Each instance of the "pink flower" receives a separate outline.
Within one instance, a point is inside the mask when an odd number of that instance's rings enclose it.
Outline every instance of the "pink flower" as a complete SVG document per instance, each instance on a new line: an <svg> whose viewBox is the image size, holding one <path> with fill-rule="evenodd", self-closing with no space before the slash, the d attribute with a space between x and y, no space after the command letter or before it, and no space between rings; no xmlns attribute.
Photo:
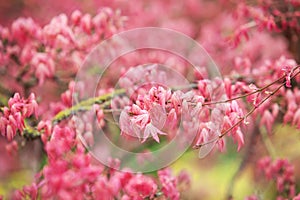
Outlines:
<svg viewBox="0 0 300 200"><path fill-rule="evenodd" d="M75 10L71 15L71 20L74 25L78 25L81 20L82 14L79 10Z"/></svg>
<svg viewBox="0 0 300 200"><path fill-rule="evenodd" d="M256 195L253 195L246 197L245 200L259 200L259 199Z"/></svg>
<svg viewBox="0 0 300 200"><path fill-rule="evenodd" d="M35 74L36 76L39 80L39 85L41 85L44 83L45 79L46 78L50 78L54 76L55 70L55 64L51 56L45 53L36 53L33 57L31 61L31 65L35 68Z"/></svg>
<svg viewBox="0 0 300 200"><path fill-rule="evenodd" d="M265 125L267 129L267 131L270 135L272 132L272 127L275 119L269 110L265 110L263 113L260 123L261 127L263 125Z"/></svg>
<svg viewBox="0 0 300 200"><path fill-rule="evenodd" d="M133 122L132 124L131 117L128 113L130 109L129 107L125 107L123 111L121 113L119 121L121 131L121 135L129 135L135 137L141 137L139 129Z"/></svg>
<svg viewBox="0 0 300 200"><path fill-rule="evenodd" d="M298 195L293 198L293 200L300 200L300 192Z"/></svg>
<svg viewBox="0 0 300 200"><path fill-rule="evenodd" d="M286 87L291 87L291 77L293 70L293 68L297 65L295 60L291 59L287 59L285 56L281 56L276 62L275 64L278 68L282 68L280 69L285 73L286 77Z"/></svg>
<svg viewBox="0 0 300 200"><path fill-rule="evenodd" d="M18 149L18 143L16 141L12 141L12 142L7 144L5 147L5 148L9 155L14 155L18 153L17 151Z"/></svg>
<svg viewBox="0 0 300 200"><path fill-rule="evenodd" d="M30 18L20 18L13 22L11 29L13 38L17 39L18 42L22 45L26 43L31 37L34 38L34 37L38 38L40 34L40 27Z"/></svg>
<svg viewBox="0 0 300 200"><path fill-rule="evenodd" d="M177 179L178 185L181 185L179 186L183 185L187 188L190 187L191 182L191 178L187 171L183 170L182 170L178 176Z"/></svg>
<svg viewBox="0 0 300 200"><path fill-rule="evenodd" d="M24 186L22 189L22 190L15 191L15 192L12 199L14 200L29 199L36 200L38 196L38 188L36 184L34 182L32 185L28 186Z"/></svg>
<svg viewBox="0 0 300 200"><path fill-rule="evenodd" d="M40 121L37 127L38 132L39 131L42 131L43 129L43 135L42 133L41 138L44 144L46 144L46 143L49 139L52 133L52 125L51 121Z"/></svg>
<svg viewBox="0 0 300 200"><path fill-rule="evenodd" d="M286 87L291 87L291 77L293 66L287 65L288 66L284 66L282 70L285 72L286 76Z"/></svg>
<svg viewBox="0 0 300 200"><path fill-rule="evenodd" d="M158 90L151 88L149 92L149 96L145 95L138 98L137 104L130 106L125 107L121 113L119 123L120 123L121 133L122 134L124 133L128 135L135 136L141 139L142 138L141 142L145 142L150 135L156 142L160 142L158 134L163 135L167 135L162 130L165 124L167 119L167 115L165 109L165 101L170 95L167 93L157 91L166 91L159 87Z"/></svg>
<svg viewBox="0 0 300 200"><path fill-rule="evenodd" d="M169 198L173 200L179 200L180 194L177 188L177 180L173 177L171 176L171 172L169 169L159 170L158 173L159 179L162 185L162 192L164 193L165 197Z"/></svg>
<svg viewBox="0 0 300 200"><path fill-rule="evenodd" d="M37 103L35 99L35 95L31 94L26 100L20 97L20 96L17 92L12 99L11 97L8 102L8 103L9 108L5 107L4 108L3 116L0 116L0 130L1 134L7 138L10 142L15 136L18 129L21 133L25 127L24 119L33 115L37 116L37 111L38 107Z"/></svg>
<svg viewBox="0 0 300 200"><path fill-rule="evenodd" d="M153 125L150 122L148 125L147 123L145 130L144 129L144 134L142 142L145 142L147 138L151 135L155 141L159 143L160 142L159 139L158 134L162 135L166 135L167 134L161 131Z"/></svg>
<svg viewBox="0 0 300 200"><path fill-rule="evenodd" d="M200 95L204 97L204 98L210 100L211 98L211 94L212 96L213 90L212 85L210 80L204 79L199 81L198 82L198 89L200 93Z"/></svg>
<svg viewBox="0 0 300 200"><path fill-rule="evenodd" d="M172 108L168 114L167 119L168 128L171 129L169 130L175 129L176 126L178 122L178 117L176 112L174 108Z"/></svg>
<svg viewBox="0 0 300 200"><path fill-rule="evenodd" d="M138 174L134 176L133 176L125 186L125 188L124 189L128 196L129 196L134 200L142 200L148 197L148 198L152 199L157 191L157 187L158 188L154 181L150 178L142 175L143 174Z"/></svg>
<svg viewBox="0 0 300 200"><path fill-rule="evenodd" d="M53 129L53 133L52 134L51 139L47 144L46 142L45 150L46 150L50 160L55 160L60 158L61 156L70 151L70 149L74 146L75 142L75 133L69 128L60 128L59 126L55 126Z"/></svg>
<svg viewBox="0 0 300 200"><path fill-rule="evenodd" d="M293 114L294 117L293 118L292 125L296 126L299 130L300 128L300 108L294 113Z"/></svg>
<svg viewBox="0 0 300 200"><path fill-rule="evenodd" d="M235 140L236 142L237 140L238 146L238 150L237 148L238 152L240 150L243 145L244 147L244 137L242 132L240 128L239 127L234 135L233 133L233 136Z"/></svg>
<svg viewBox="0 0 300 200"><path fill-rule="evenodd" d="M91 15L87 14L83 15L85 16L82 16L81 20L81 24L80 24L82 29L88 34L92 33L91 32L92 26L92 20Z"/></svg>
<svg viewBox="0 0 300 200"><path fill-rule="evenodd" d="M290 198L295 196L295 186L294 167L285 159L278 159L272 162L271 158L270 157L266 157L261 159L258 163L258 169L263 172L268 180L273 179L276 183L276 187L278 192L278 196L279 198L282 196L286 196Z"/></svg>

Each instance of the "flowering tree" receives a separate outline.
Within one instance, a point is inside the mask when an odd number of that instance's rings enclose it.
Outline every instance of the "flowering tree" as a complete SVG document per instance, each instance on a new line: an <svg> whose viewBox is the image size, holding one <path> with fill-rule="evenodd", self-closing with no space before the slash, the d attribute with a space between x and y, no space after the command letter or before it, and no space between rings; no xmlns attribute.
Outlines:
<svg viewBox="0 0 300 200"><path fill-rule="evenodd" d="M248 164L251 151L257 140L262 141L268 151L266 157L257 157L257 173L263 175L260 179L272 180L276 185L276 199L300 199L300 191L297 185L294 166L288 158L281 158L275 153L271 142L276 124L284 124L300 129L300 67L299 62L300 2L296 0L275 1L203 1L189 0L180 2L166 1L146 1L122 1L85 4L75 4L76 10L61 10L68 13L51 16L56 11L54 6L48 10L49 18L37 10L32 10L33 5L41 2L32 2L20 8L23 14L32 17L20 17L0 27L0 101L1 164L0 175L25 163L21 156L30 157L31 162L37 162L39 167L32 183L5 195L14 199L183 199L182 193L190 187L190 176L184 171L175 176L167 166L188 151L198 151L199 157L213 156L210 152L217 149L222 153L233 144L237 152L243 152L243 159L236 175ZM64 4L61 9L75 2L54 1L54 5ZM253 194L245 199L261 199L263 194ZM232 199L233 178L226 198ZM149 28L150 25L169 29ZM8 20L6 14L2 12L3 18Z"/></svg>

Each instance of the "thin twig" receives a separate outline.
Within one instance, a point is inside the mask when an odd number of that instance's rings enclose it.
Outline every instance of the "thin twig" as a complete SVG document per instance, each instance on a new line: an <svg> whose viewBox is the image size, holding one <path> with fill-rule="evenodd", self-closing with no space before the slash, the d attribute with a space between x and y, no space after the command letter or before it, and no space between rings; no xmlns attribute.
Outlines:
<svg viewBox="0 0 300 200"><path fill-rule="evenodd" d="M266 101L283 87L286 83L286 80L284 83L280 84L280 86L275 89L275 90L271 92L261 101L250 110L247 114L240 118L240 120L238 121L232 126L228 129L226 130L222 133L216 138L204 143L197 145L194 146L195 149L197 149L205 145L213 143L222 138L226 135L236 127L242 123L245 120L255 111ZM300 71L299 71L291 77L291 79L295 77L299 74L300 74ZM299 68L299 67L300 66L296 67ZM282 78L278 79L281 80L281 79Z"/></svg>
<svg viewBox="0 0 300 200"><path fill-rule="evenodd" d="M203 103L203 105L207 105L218 104L231 102L231 101L243 98L257 93L261 92L265 90L276 83L280 81L286 77L284 74L283 76L276 80L272 82L261 88L257 88L255 91L241 95L240 96L234 97L230 99L218 101L213 102L209 102Z"/></svg>

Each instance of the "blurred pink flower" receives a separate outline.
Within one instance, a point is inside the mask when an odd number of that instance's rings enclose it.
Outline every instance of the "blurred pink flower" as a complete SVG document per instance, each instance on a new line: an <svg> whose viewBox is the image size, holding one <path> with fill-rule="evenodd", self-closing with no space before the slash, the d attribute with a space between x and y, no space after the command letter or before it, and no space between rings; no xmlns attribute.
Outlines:
<svg viewBox="0 0 300 200"><path fill-rule="evenodd" d="M149 177L147 177L141 174L136 174L138 175L133 176L125 186L125 188L124 189L128 196L129 196L134 200L142 200L146 198L153 198L158 188L155 182Z"/></svg>
<svg viewBox="0 0 300 200"><path fill-rule="evenodd" d="M166 197L171 199L174 200L179 200L180 196L180 194L177 188L177 181L173 176L172 178L170 169L159 170L158 173L159 179L162 185L162 191Z"/></svg>
<svg viewBox="0 0 300 200"><path fill-rule="evenodd" d="M37 118L37 115L38 105L35 99L35 95L32 93L28 98L28 99L21 98L19 94L17 92L12 99L11 97L8 102L8 107L4 107L3 110L3 114L0 118L0 130L1 134L7 138L10 141L14 138L18 129L22 134L22 132L25 127L25 125L24 120L34 114Z"/></svg>

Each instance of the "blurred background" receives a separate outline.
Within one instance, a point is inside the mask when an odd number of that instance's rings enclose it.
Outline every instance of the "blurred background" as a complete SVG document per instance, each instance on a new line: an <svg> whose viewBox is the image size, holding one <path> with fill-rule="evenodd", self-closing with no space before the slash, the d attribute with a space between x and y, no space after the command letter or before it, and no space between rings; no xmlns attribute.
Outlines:
<svg viewBox="0 0 300 200"><path fill-rule="evenodd" d="M232 31L236 25L233 19L231 11L235 10L235 4L230 1L189 0L183 1L168 0L164 1L154 0L131 1L119 0L114 1L108 0L99 1L95 0L54 0L50 1L42 0L0 0L0 26L10 26L13 21L20 17L30 17L42 25L49 23L52 18L62 13L70 14L77 9L85 13L95 14L100 7L107 6L120 11L122 15L127 16L125 29L147 26L157 26L169 28L182 32L197 40L207 48L223 73L230 72L231 58L221 56L223 48L219 42L216 33L220 36ZM237 146L233 141L227 140L227 152L212 151L205 159L198 159L198 150L189 150L177 161L170 166L176 174L184 168L191 176L191 188L183 194L182 199L230 199L230 195L237 199L243 199L253 194L260 196L264 199L274 199L276 194L276 186L274 182L263 179L257 171L257 161L261 158L271 154L279 158L286 158L295 166L296 184L296 193L300 192L300 131L287 125L279 124L274 128L272 136L263 136L264 129L260 127L253 127L249 126L248 130L244 130L246 145L240 152L236 152ZM24 185L30 183L36 172L40 169L44 159L39 152L25 147L20 154L11 156L6 150L4 138L0 138L0 194L6 194L16 188L20 188ZM297 55L299 42L292 43L288 35L279 34L267 35L264 31L257 35L256 40L261 40L259 48L262 52L255 52L264 58L273 58L289 50L291 55ZM232 50L232 55L241 54L251 48L251 43L236 50ZM268 45L276 40L278 45L276 49L270 49ZM31 141L38 150L41 144L37 141ZM259 57L256 64L261 62ZM256 1L248 1L252 3ZM272 53L269 51L277 51ZM257 55L249 55L254 57Z"/></svg>

